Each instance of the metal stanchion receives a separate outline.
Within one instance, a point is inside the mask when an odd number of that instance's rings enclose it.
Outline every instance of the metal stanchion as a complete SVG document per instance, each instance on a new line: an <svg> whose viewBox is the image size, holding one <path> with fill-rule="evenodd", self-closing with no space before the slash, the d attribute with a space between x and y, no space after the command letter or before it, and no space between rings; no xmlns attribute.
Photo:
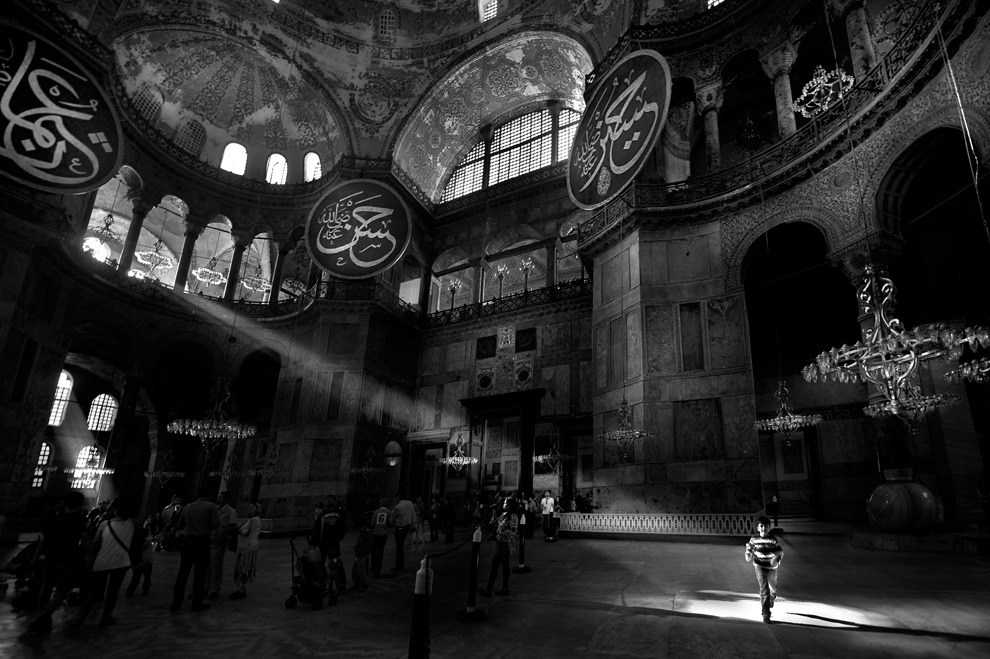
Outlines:
<svg viewBox="0 0 990 659"><path fill-rule="evenodd" d="M477 577L478 577L482 535L481 528L479 525L476 529L472 539L472 549L470 561L467 608L457 612L456 619L462 622L477 622L485 620L485 611L480 609L476 608L477 586Z"/></svg>
<svg viewBox="0 0 990 659"><path fill-rule="evenodd" d="M430 655L430 631L429 627L430 617L429 611L432 589L432 573L429 556L422 558L420 567L416 574L412 620L408 657L410 659L427 659Z"/></svg>
<svg viewBox="0 0 990 659"><path fill-rule="evenodd" d="M519 574L531 573L532 569L525 565L525 554L527 514L525 512L520 516L519 531L518 535L519 541L518 566L512 568L512 572Z"/></svg>

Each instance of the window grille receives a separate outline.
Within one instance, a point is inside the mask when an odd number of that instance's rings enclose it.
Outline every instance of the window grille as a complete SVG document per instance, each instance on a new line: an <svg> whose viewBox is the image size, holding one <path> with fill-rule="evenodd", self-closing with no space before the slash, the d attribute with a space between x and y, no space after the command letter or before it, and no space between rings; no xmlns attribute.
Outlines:
<svg viewBox="0 0 990 659"><path fill-rule="evenodd" d="M307 182L319 179L322 177L322 166L320 156L314 152L306 153L304 160L304 180Z"/></svg>
<svg viewBox="0 0 990 659"><path fill-rule="evenodd" d="M137 113L151 123L157 122L160 116L163 105L163 97L161 91L155 87L148 85L144 85L134 99L134 107Z"/></svg>
<svg viewBox="0 0 990 659"><path fill-rule="evenodd" d="M454 172L445 190L442 201L446 201L469 194L481 189L483 185L485 143L481 140L467 155L462 163Z"/></svg>
<svg viewBox="0 0 990 659"><path fill-rule="evenodd" d="M44 485L47 467L51 458L51 446L46 442L42 442L39 454L39 458L37 463L32 482L32 488L40 488Z"/></svg>
<svg viewBox="0 0 990 659"><path fill-rule="evenodd" d="M85 471L99 466L100 460L100 453L98 447L94 446L87 446L78 453L76 464L76 476L73 480L71 489L94 489L96 485L96 475L92 472Z"/></svg>
<svg viewBox="0 0 990 659"><path fill-rule="evenodd" d="M707 9L711 9L721 4L724 0L708 0L707 5Z"/></svg>
<svg viewBox="0 0 990 659"><path fill-rule="evenodd" d="M225 148L220 167L222 169L238 175L243 175L246 169L247 151L245 147L237 143L229 143Z"/></svg>
<svg viewBox="0 0 990 659"><path fill-rule="evenodd" d="M277 153L273 153L268 160L266 170L266 180L269 184L278 185L284 185L287 177L287 162L285 157Z"/></svg>
<svg viewBox="0 0 990 659"><path fill-rule="evenodd" d="M498 0L490 0L483 5L482 14L482 22L488 21L495 18L498 12Z"/></svg>
<svg viewBox="0 0 990 659"><path fill-rule="evenodd" d="M199 123L195 121L187 121L179 127L174 140L174 144L185 151L198 157L205 145L206 137L205 128Z"/></svg>
<svg viewBox="0 0 990 659"><path fill-rule="evenodd" d="M101 394L94 399L90 406L89 414L87 422L87 428L91 431L109 431L113 426L118 408L118 403L113 397L107 394Z"/></svg>
<svg viewBox="0 0 990 659"><path fill-rule="evenodd" d="M383 9L379 16L378 28L380 37L392 37L395 35L396 25L397 22L395 12L390 9Z"/></svg>
<svg viewBox="0 0 990 659"><path fill-rule="evenodd" d="M67 406L71 395L73 383L71 376L66 371L62 371L56 389L48 426L60 426L63 422Z"/></svg>

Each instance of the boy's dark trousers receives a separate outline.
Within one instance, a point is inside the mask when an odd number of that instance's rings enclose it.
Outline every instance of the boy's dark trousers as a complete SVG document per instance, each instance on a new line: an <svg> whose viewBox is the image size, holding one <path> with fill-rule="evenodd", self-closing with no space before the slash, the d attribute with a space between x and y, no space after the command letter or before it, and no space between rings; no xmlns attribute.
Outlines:
<svg viewBox="0 0 990 659"><path fill-rule="evenodd" d="M153 563L148 562L133 567L132 578L126 590L126 596L133 596L137 589L139 583L143 576L144 582L142 590L143 594L148 595L151 585L151 578Z"/></svg>
<svg viewBox="0 0 990 659"><path fill-rule="evenodd" d="M772 569L754 565L757 580L759 586L762 611L764 615L767 615L773 606L777 591L777 569Z"/></svg>
<svg viewBox="0 0 990 659"><path fill-rule="evenodd" d="M382 568L384 549L386 545L388 536L384 535L374 535L371 556L371 575L374 579L380 577Z"/></svg>

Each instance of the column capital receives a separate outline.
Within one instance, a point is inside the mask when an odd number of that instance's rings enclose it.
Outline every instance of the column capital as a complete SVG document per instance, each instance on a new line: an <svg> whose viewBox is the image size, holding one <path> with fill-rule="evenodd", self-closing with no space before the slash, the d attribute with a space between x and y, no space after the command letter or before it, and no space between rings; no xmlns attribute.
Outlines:
<svg viewBox="0 0 990 659"><path fill-rule="evenodd" d="M826 0L826 6L837 16L844 19L848 14L857 9L865 9L865 0Z"/></svg>
<svg viewBox="0 0 990 659"><path fill-rule="evenodd" d="M696 90L696 101L698 108L699 114L703 115L712 110L719 110L724 100L724 88L721 81L716 81Z"/></svg>
<svg viewBox="0 0 990 659"><path fill-rule="evenodd" d="M141 190L135 190L127 195L126 199L132 203L132 209L133 213L145 216L157 205L160 198L147 191Z"/></svg>
<svg viewBox="0 0 990 659"><path fill-rule="evenodd" d="M231 229L231 237L235 248L240 248L242 251L250 246L253 241L254 241L255 235L252 230L238 229Z"/></svg>
<svg viewBox="0 0 990 659"><path fill-rule="evenodd" d="M788 41L774 47L773 49L761 54L760 61L765 72L772 81L781 75L789 74L792 67L797 58L797 51L794 45Z"/></svg>

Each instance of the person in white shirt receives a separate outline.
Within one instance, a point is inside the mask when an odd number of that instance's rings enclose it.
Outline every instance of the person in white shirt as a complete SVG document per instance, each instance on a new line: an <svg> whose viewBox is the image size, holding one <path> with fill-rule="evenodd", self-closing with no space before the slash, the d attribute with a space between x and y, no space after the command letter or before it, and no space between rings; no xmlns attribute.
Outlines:
<svg viewBox="0 0 990 659"><path fill-rule="evenodd" d="M553 535L553 527L552 529L555 501L549 490L546 490L541 501L542 526L544 537Z"/></svg>

